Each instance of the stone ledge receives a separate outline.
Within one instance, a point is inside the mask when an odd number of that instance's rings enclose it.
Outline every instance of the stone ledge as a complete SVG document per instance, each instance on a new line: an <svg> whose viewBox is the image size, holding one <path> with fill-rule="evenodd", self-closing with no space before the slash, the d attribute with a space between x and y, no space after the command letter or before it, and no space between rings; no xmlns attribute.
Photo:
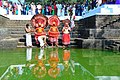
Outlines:
<svg viewBox="0 0 120 80"><path fill-rule="evenodd" d="M18 40L16 38L12 38L8 39L5 38L5 39L0 40L0 49L14 49L18 46L17 45Z"/></svg>

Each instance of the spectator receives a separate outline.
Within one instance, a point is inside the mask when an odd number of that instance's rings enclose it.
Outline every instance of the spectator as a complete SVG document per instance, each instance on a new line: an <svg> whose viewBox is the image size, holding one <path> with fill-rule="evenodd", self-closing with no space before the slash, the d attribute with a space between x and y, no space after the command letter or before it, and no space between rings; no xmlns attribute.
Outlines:
<svg viewBox="0 0 120 80"><path fill-rule="evenodd" d="M96 0L97 4L96 3L97 7L101 6L102 2L102 0Z"/></svg>
<svg viewBox="0 0 120 80"><path fill-rule="evenodd" d="M2 7L2 0L0 0L0 7Z"/></svg>
<svg viewBox="0 0 120 80"><path fill-rule="evenodd" d="M23 11L21 4L17 3L18 9L18 15L21 15L22 9Z"/></svg>
<svg viewBox="0 0 120 80"><path fill-rule="evenodd" d="M52 15L56 14L55 13L54 9L54 5L52 4L51 8L52 6Z"/></svg>
<svg viewBox="0 0 120 80"><path fill-rule="evenodd" d="M57 15L57 7L55 2L54 5L54 14Z"/></svg>
<svg viewBox="0 0 120 80"><path fill-rule="evenodd" d="M40 3L37 4L38 13L40 14L42 11L42 7Z"/></svg>
<svg viewBox="0 0 120 80"><path fill-rule="evenodd" d="M30 5L26 4L25 9L26 11L26 15L28 15L29 10L29 6Z"/></svg>
<svg viewBox="0 0 120 80"><path fill-rule="evenodd" d="M52 8L50 4L48 7L49 13L50 16L52 13Z"/></svg>
<svg viewBox="0 0 120 80"><path fill-rule="evenodd" d="M45 7L43 5L42 10L42 14L45 15Z"/></svg>
<svg viewBox="0 0 120 80"><path fill-rule="evenodd" d="M36 7L33 1L30 5L32 13L32 15L36 15L35 14Z"/></svg>
<svg viewBox="0 0 120 80"><path fill-rule="evenodd" d="M56 3L57 9L57 16L61 16L61 12L62 6L59 1L57 5Z"/></svg>
<svg viewBox="0 0 120 80"><path fill-rule="evenodd" d="M61 14L63 16L65 16L65 5L64 4L62 5Z"/></svg>
<svg viewBox="0 0 120 80"><path fill-rule="evenodd" d="M48 5L49 4L45 5L45 15L49 15L49 12Z"/></svg>

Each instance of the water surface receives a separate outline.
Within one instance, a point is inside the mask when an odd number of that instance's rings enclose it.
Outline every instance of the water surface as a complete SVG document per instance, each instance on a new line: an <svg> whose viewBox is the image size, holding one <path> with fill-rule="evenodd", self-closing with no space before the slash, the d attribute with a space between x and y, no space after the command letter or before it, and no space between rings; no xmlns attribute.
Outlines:
<svg viewBox="0 0 120 80"><path fill-rule="evenodd" d="M0 79L5 80L55 80L53 79L58 80L120 80L120 68L119 70L120 65L119 60L120 62L120 54L119 52L105 51L97 50L85 49L67 48L69 49L55 48L47 48L43 49L37 48L16 48L18 49L10 50L0 50L0 77L1 75Z"/></svg>

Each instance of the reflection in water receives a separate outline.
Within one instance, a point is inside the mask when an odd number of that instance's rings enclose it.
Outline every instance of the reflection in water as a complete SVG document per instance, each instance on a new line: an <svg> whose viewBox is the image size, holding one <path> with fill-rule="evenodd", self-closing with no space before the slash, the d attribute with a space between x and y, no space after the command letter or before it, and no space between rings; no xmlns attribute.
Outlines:
<svg viewBox="0 0 120 80"><path fill-rule="evenodd" d="M35 76L36 77L40 78L45 76L47 72L44 61L46 60L46 56L44 52L44 49L40 49L40 52L37 56L37 53L35 57L37 61L37 62L33 68L33 73Z"/></svg>
<svg viewBox="0 0 120 80"><path fill-rule="evenodd" d="M52 77L56 78L58 75L60 71L60 68L57 67L59 62L58 49L57 47L55 50L53 48L52 51L50 53L48 63L49 63L51 68L48 70L48 74Z"/></svg>
<svg viewBox="0 0 120 80"><path fill-rule="evenodd" d="M26 64L22 65L12 65L8 68L7 72L6 72L3 80L37 80L41 79L48 80L51 78L56 78L58 80L93 80L94 76L95 75L93 75L79 63L76 63L71 55L72 55L70 50L68 49L61 49L61 53L58 48L51 48L46 50L44 49L37 49L40 51L35 50L35 52L36 54L33 53L32 48L26 48Z"/></svg>
<svg viewBox="0 0 120 80"><path fill-rule="evenodd" d="M26 48L26 61L30 61L32 58L32 48Z"/></svg>
<svg viewBox="0 0 120 80"><path fill-rule="evenodd" d="M70 50L64 49L63 52L63 64L65 68L66 72L68 70L69 66L70 54Z"/></svg>

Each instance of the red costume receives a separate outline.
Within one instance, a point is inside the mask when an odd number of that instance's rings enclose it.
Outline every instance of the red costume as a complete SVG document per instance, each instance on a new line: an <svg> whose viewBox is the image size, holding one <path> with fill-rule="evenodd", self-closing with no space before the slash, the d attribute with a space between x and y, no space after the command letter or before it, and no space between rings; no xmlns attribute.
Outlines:
<svg viewBox="0 0 120 80"><path fill-rule="evenodd" d="M31 20L32 25L35 29L35 38L37 45L38 43L38 37L41 36L46 36L46 33L44 29L47 25L48 23L47 22L48 18L45 16L41 14L36 14L38 15L34 15Z"/></svg>
<svg viewBox="0 0 120 80"><path fill-rule="evenodd" d="M48 20L48 24L51 26L48 32L50 42L53 43L54 41L57 45L58 42L58 38L59 34L58 26L60 25L60 21L58 17L55 15L53 16L51 16Z"/></svg>
<svg viewBox="0 0 120 80"><path fill-rule="evenodd" d="M62 37L62 42L65 46L66 45L70 44L70 34L71 28L69 26L70 20L68 19L64 20L63 19L64 26L62 30L63 34Z"/></svg>

